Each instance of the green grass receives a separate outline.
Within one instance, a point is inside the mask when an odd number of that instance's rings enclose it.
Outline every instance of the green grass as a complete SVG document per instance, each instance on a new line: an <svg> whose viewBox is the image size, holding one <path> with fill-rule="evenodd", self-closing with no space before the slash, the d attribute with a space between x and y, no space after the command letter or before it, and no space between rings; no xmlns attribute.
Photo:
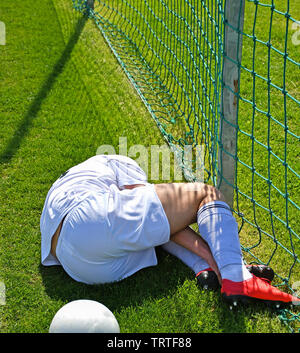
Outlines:
<svg viewBox="0 0 300 353"><path fill-rule="evenodd" d="M93 21L83 19L79 13L74 11L70 0L45 0L37 6L35 0L21 1L2 0L0 7L0 20L6 24L7 42L5 46L0 46L1 69L0 74L0 174L0 280L6 285L6 304L0 306L0 332L47 332L53 316L60 307L69 301L83 298L97 300L110 308L114 313L123 332L285 332L289 329L280 321L276 312L260 305L232 311L222 301L219 294L201 291L196 285L193 274L182 263L162 251L158 251L159 266L148 268L121 282L107 285L90 286L75 282L59 267L46 268L40 265L40 241L39 220L45 197L51 185L63 171L95 154L98 147L104 144L113 145L118 152L119 136L127 137L128 147L139 144L149 147L154 144L162 145L164 141L146 108L124 74Z"/></svg>

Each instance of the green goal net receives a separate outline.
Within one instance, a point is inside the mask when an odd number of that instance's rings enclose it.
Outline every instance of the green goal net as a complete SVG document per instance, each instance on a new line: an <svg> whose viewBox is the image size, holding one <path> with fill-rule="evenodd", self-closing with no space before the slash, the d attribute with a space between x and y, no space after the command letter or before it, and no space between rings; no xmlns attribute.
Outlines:
<svg viewBox="0 0 300 353"><path fill-rule="evenodd" d="M240 226L240 238L246 262L271 265L276 274L276 285L297 295L300 289L300 262L298 256L300 252L299 230L300 190L300 150L299 146L300 120L300 21L300 0L94 0L73 0L75 8L93 18L113 52L151 114L183 169L188 181L195 181L194 173L188 173L185 146L204 146L204 181L220 187L236 215ZM300 317L297 313L282 309L279 316L294 330L299 330Z"/></svg>

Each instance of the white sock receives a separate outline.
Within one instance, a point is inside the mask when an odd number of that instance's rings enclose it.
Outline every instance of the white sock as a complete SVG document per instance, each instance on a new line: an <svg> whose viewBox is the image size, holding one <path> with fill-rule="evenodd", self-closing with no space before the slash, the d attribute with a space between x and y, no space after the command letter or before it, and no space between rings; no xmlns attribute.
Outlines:
<svg viewBox="0 0 300 353"><path fill-rule="evenodd" d="M225 202L219 201L214 201L206 204L199 209L197 215L197 221L200 233L203 238L208 244L221 274L222 279L227 279L238 282L251 278L252 274L247 269L243 262L238 233L238 227L229 207Z"/></svg>
<svg viewBox="0 0 300 353"><path fill-rule="evenodd" d="M222 279L228 279L235 282L238 282L246 280L252 278L252 274L249 272L244 264L241 265L229 265L225 266L222 270Z"/></svg>
<svg viewBox="0 0 300 353"><path fill-rule="evenodd" d="M187 249L172 241L170 241L162 245L162 248L169 253L178 258L197 274L201 271L205 269L209 268L209 266L206 261L197 255Z"/></svg>

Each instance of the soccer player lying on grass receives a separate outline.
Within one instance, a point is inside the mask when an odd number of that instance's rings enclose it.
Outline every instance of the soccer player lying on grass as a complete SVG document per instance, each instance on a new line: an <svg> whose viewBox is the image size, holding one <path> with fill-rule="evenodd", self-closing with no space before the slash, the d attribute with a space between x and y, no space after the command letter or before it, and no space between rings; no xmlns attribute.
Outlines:
<svg viewBox="0 0 300 353"><path fill-rule="evenodd" d="M180 183L154 184L148 183L146 175L136 162L127 157L118 155L97 155L70 169L53 184L47 195L41 217L41 248L42 264L46 266L61 265L74 280L89 284L105 283L122 280L143 268L157 264L155 247L160 246L180 259L195 272L199 284L208 288L220 288L224 298L230 302L246 302L256 299L274 303L300 303L299 299L281 291L270 284L273 277L272 270L265 266L244 266L236 222L220 191L213 187L202 183ZM200 236L189 226L197 221Z"/></svg>

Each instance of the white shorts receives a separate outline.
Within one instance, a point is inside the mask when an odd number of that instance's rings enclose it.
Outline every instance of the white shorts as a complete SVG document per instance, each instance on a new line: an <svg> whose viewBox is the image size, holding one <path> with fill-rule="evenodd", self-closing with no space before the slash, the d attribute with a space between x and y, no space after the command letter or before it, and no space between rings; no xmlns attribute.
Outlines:
<svg viewBox="0 0 300 353"><path fill-rule="evenodd" d="M120 190L117 186L113 185L110 193L92 193L69 213L64 220L56 250L57 258L64 269L74 280L90 284L107 283L121 280L146 267L157 265L155 247L168 242L170 238L170 230L169 223L161 203L157 195L153 184L146 183L146 185L130 189Z"/></svg>

